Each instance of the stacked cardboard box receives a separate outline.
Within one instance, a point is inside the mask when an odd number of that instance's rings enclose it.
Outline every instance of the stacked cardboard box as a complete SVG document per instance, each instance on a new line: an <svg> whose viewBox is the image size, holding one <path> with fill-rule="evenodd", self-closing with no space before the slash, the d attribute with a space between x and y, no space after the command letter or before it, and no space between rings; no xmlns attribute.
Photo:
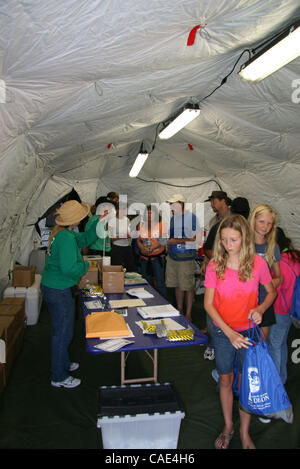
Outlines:
<svg viewBox="0 0 300 469"><path fill-rule="evenodd" d="M15 266L12 273L12 286L15 287L29 287L34 283L35 277L35 272L36 268L33 266L23 266L19 265L21 266Z"/></svg>
<svg viewBox="0 0 300 469"><path fill-rule="evenodd" d="M5 298L0 304L0 393L7 384L10 372L17 356L22 348L25 322L25 298Z"/></svg>
<svg viewBox="0 0 300 469"><path fill-rule="evenodd" d="M99 270L98 266L94 265L90 266L88 270L84 276L82 276L78 284L78 289L83 289L88 287L88 285L98 285L99 283Z"/></svg>
<svg viewBox="0 0 300 469"><path fill-rule="evenodd" d="M80 289L88 288L88 285L99 285L101 282L104 293L122 293L125 291L124 286L124 269L122 265L114 266L109 265L107 266L102 264L102 258L95 258L91 263L91 259L88 259L91 265L85 275L81 277L77 287Z"/></svg>
<svg viewBox="0 0 300 469"><path fill-rule="evenodd" d="M119 266L114 265L112 266L102 266L101 276L102 280L102 286L104 293L124 293L124 271L123 266L119 265Z"/></svg>

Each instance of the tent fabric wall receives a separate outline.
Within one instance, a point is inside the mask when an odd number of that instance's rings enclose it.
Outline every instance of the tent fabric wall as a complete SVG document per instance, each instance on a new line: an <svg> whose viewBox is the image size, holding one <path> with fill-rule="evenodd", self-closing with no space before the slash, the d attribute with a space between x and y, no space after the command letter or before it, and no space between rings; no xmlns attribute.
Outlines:
<svg viewBox="0 0 300 469"><path fill-rule="evenodd" d="M300 62L299 58L256 85L242 81L236 73L248 57L247 49L255 48L300 18L299 0L190 0L140 1L125 0L63 1L9 0L0 4L0 109L0 228L0 239L2 250L0 270L0 292L8 281L8 272L15 261L26 263L33 244L34 231L32 225L53 203L74 187L85 202L93 203L95 198L113 189L128 195L128 201L161 202L173 192L183 192L193 202L202 202L212 191L220 186L232 196L246 196L252 207L259 202L269 202L278 212L281 225L299 248L300 190L299 116ZM200 103L201 115L169 141L160 141L156 134L161 125L189 101ZM138 179L129 178L128 174L143 141L151 153ZM190 31L198 25L194 45L186 46ZM212 215L208 205L205 209L206 219ZM219 88L223 78L228 75L227 81Z"/></svg>

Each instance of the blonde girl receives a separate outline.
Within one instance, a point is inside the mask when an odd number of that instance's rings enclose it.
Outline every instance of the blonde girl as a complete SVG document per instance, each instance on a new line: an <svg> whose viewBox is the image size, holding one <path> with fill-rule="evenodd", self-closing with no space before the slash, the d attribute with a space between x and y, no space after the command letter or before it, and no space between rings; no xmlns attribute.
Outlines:
<svg viewBox="0 0 300 469"><path fill-rule="evenodd" d="M249 223L255 246L255 252L267 261L269 268L272 272L273 281L272 282L275 289L281 284L282 279L279 262L281 258L279 247L276 243L276 233L277 219L276 214L272 207L266 204L259 204L254 208L249 217ZM265 312L260 328L266 339L268 338L270 327L271 326L276 323L273 306L272 304ZM260 286L259 291L259 304L263 301L266 295L265 287Z"/></svg>
<svg viewBox="0 0 300 469"><path fill-rule="evenodd" d="M233 368L236 355L238 356L239 366L239 372L241 373L245 350L248 346L249 316L259 325L264 312L274 300L275 294L271 276L266 262L259 256L255 252L248 223L243 216L237 214L226 217L221 223L218 230L214 246L213 257L206 268L204 306L206 311L212 319L212 338L215 351L216 365L219 374L220 396L225 425L222 431L215 441L215 448L220 449L227 449L234 433L233 420L233 396L232 387L234 374ZM249 434L250 415L240 410L240 435L243 448L247 449L255 448ZM259 284L264 284L267 293L265 300L258 306L257 295Z"/></svg>

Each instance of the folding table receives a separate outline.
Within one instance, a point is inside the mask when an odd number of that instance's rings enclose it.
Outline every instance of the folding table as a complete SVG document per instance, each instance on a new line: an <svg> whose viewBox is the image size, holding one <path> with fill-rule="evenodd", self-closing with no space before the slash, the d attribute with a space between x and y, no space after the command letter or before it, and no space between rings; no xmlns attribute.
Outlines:
<svg viewBox="0 0 300 469"><path fill-rule="evenodd" d="M135 337L128 338L132 343L116 351L121 353L121 384L136 383L150 381L157 382L158 362L158 349L167 348L173 348L197 345L205 345L208 341L208 337L202 333L199 329L182 315L171 317L186 329L189 325L194 331L194 339L187 341L180 341L172 342L167 340L167 338L159 338L154 334L144 334L142 330L135 322L143 320L138 312L136 307L132 307L128 309L128 314L125 319ZM126 379L125 375L126 367L126 361L130 352L142 350L149 356L153 363L153 376L145 378ZM143 286L145 290L152 294L154 298L149 298L143 299L147 306L153 306L155 305L170 304L153 288L148 284ZM125 288L125 293L106 294L105 311L110 311L109 300L133 299L133 297L126 293L126 290L132 288L132 285ZM88 338L86 341L86 351L93 354L110 353L97 348L94 346L104 341L97 338ZM86 307L85 302L91 301L96 299L84 295L83 291L81 291L80 298L83 315L85 320L86 315L96 311Z"/></svg>

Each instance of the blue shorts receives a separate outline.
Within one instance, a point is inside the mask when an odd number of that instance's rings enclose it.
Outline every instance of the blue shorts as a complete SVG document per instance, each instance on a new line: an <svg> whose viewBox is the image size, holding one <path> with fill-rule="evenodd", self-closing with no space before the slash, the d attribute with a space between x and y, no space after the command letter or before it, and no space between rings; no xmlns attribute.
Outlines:
<svg viewBox="0 0 300 469"><path fill-rule="evenodd" d="M238 361L238 369L241 374L246 348L235 349L228 338L220 328L212 324L211 328L212 338L215 353L216 367L219 374L228 374L234 371L234 362L237 355ZM248 329L243 331L237 331L246 337L249 337Z"/></svg>

